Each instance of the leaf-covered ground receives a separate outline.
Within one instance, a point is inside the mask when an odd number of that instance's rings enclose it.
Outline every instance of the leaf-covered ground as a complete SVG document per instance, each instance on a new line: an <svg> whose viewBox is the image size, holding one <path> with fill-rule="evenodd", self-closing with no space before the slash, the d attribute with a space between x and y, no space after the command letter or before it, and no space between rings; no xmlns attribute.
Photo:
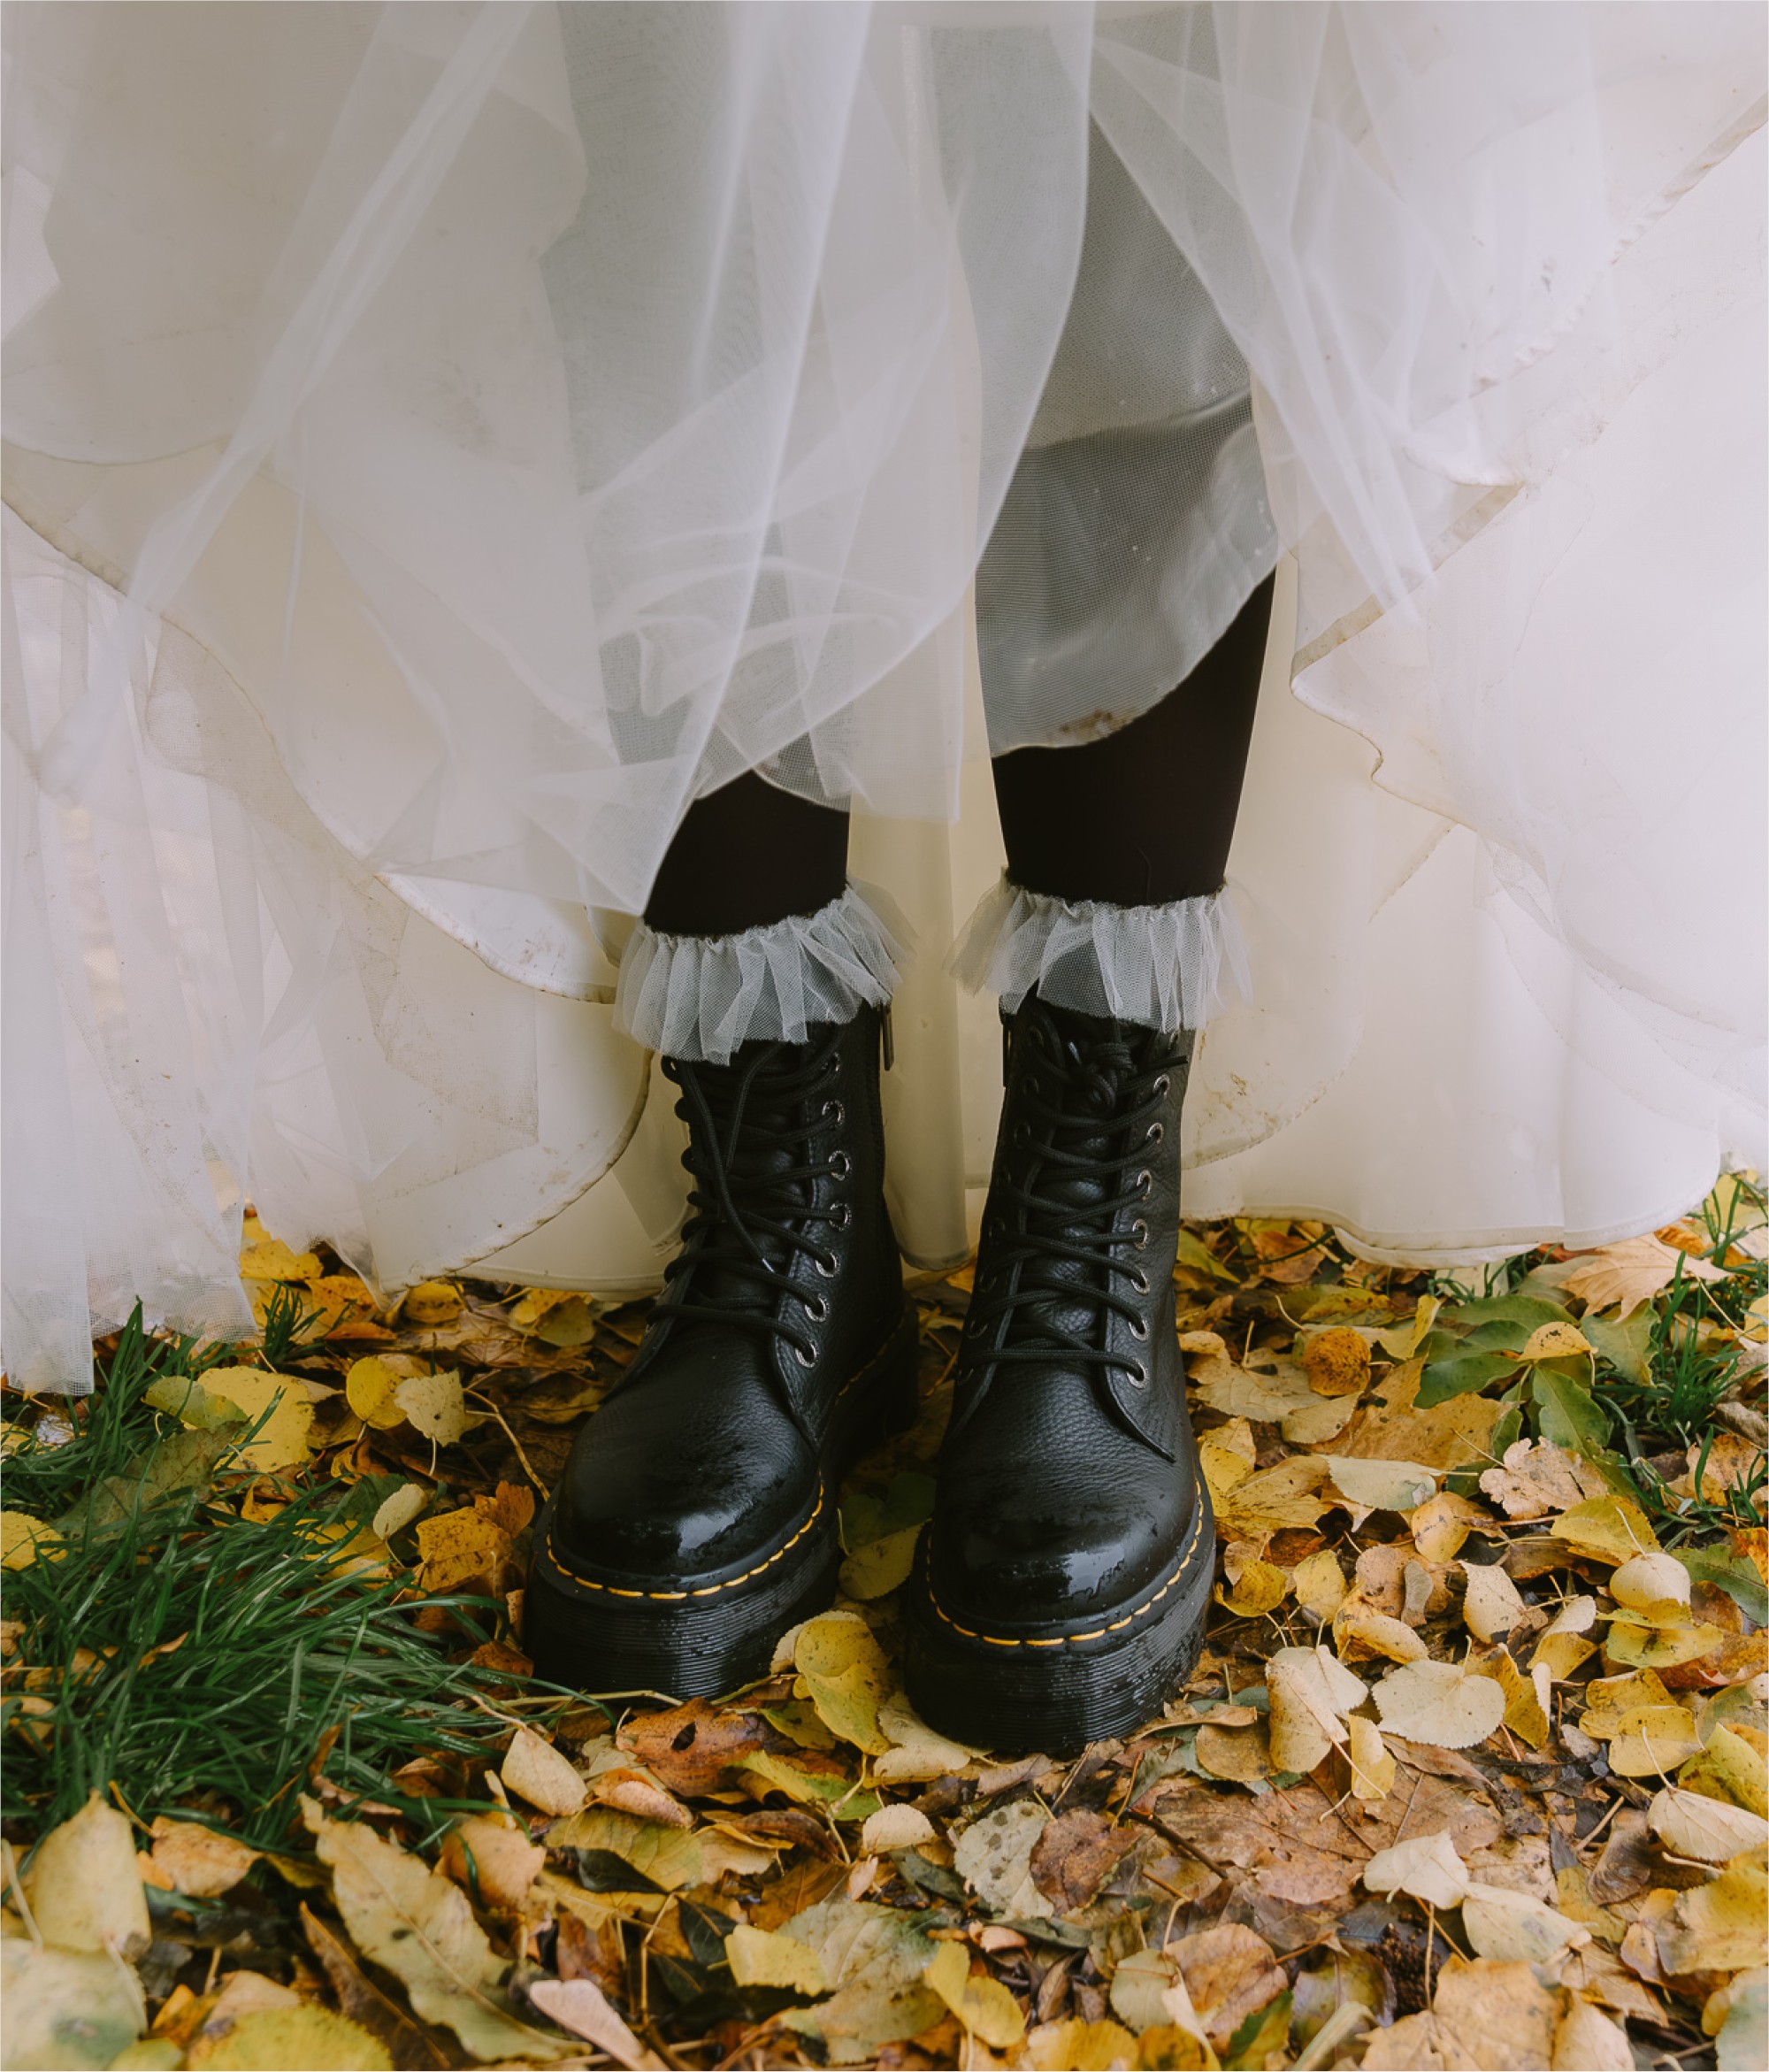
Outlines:
<svg viewBox="0 0 1769 2072"><path fill-rule="evenodd" d="M332 1258L293 1253L249 1222L242 1263L264 1328L253 1346L205 1348L127 1331L98 1347L100 1387L82 1402L6 1397L4 1552L5 2067L777 2066L1761 2068L1765 2039L1765 1218L1755 1184L1729 1178L1696 1215L1662 1232L1578 1256L1538 1252L1472 1285L1358 1263L1317 1226L1254 1222L1188 1229L1176 1280L1202 1458L1218 1512L1220 1581L1206 1650L1187 1689L1138 1735L1068 1759L956 1746L915 1719L899 1689L896 1598L930 1503L968 1277L922 1284L922 1418L843 1492L843 1596L781 1645L770 1678L716 1705L568 1696L533 1682L521 1648L521 1582L536 1500L640 1337L644 1309L532 1290L426 1284L388 1314Z"/></svg>

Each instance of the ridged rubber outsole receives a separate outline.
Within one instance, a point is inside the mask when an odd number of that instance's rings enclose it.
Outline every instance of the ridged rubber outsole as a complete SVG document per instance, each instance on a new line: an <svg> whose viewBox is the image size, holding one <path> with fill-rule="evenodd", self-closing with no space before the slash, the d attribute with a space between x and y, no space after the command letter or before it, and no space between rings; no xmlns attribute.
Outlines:
<svg viewBox="0 0 1769 2072"><path fill-rule="evenodd" d="M536 1523L533 1554L524 1605L525 1642L540 1677L592 1693L648 1693L676 1699L719 1696L766 1674L777 1637L831 1601L842 1556L836 1513L837 1485L859 1455L888 1431L907 1429L916 1414L917 1330L914 1310L908 1305L886 1343L844 1385L822 1458L823 1483L808 1516L777 1545L760 1548L737 1569L639 1590L579 1574L555 1557L552 1538L554 1504L549 1501Z"/></svg>
<svg viewBox="0 0 1769 2072"><path fill-rule="evenodd" d="M1195 1665L1206 1622L1214 1562L1214 1518L1207 1493L1200 1484L1188 1538L1162 1581L1106 1612L1050 1628L997 1626L940 1603L930 1581L926 1534L923 1539L906 1601L906 1683L910 1701L927 1723L960 1742L992 1750L1068 1755L1101 1738L1125 1736L1158 1717L1168 1697Z"/></svg>

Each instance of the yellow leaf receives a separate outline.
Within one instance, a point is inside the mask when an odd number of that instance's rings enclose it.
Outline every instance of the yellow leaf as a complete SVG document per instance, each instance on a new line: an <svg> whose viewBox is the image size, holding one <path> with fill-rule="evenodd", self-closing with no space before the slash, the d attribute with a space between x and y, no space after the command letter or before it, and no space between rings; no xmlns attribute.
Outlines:
<svg viewBox="0 0 1769 2072"><path fill-rule="evenodd" d="M257 1369L234 1366L207 1369L201 1384L210 1397L218 1397L236 1406L252 1424L265 1417L255 1438L237 1449L240 1461L259 1472L271 1475L305 1464L310 1457L310 1439L315 1408L297 1379L272 1375Z"/></svg>
<svg viewBox="0 0 1769 2072"><path fill-rule="evenodd" d="M1330 1548L1321 1548L1298 1563L1290 1575L1290 1587L1298 1603L1323 1624L1330 1622L1344 1600L1348 1589L1342 1567Z"/></svg>
<svg viewBox="0 0 1769 2072"><path fill-rule="evenodd" d="M824 1969L817 1953L792 1937L740 1923L725 1940L725 1953L736 1984L746 1989L755 1987L789 1991L804 1998L818 1998L829 1990Z"/></svg>
<svg viewBox="0 0 1769 2072"><path fill-rule="evenodd" d="M1286 1595L1288 1585L1283 1571L1261 1559L1248 1562L1235 1584L1232 1593L1225 1593L1220 1585L1215 1589L1216 1600L1239 1617L1262 1616L1275 1610Z"/></svg>
<svg viewBox="0 0 1769 2072"><path fill-rule="evenodd" d="M1408 1523L1415 1546L1424 1561L1441 1566L1456 1558L1466 1541L1472 1523L1487 1519L1489 1515L1465 1497L1445 1492L1423 1503L1410 1514Z"/></svg>
<svg viewBox="0 0 1769 2072"><path fill-rule="evenodd" d="M1376 1654L1403 1664L1426 1660L1428 1651L1418 1633L1403 1621L1388 1615L1342 1607L1334 1623L1335 1636L1342 1653L1359 1661Z"/></svg>
<svg viewBox="0 0 1769 2072"><path fill-rule="evenodd" d="M1505 1707L1505 1692L1494 1679L1459 1664L1426 1661L1412 1661L1389 1673L1375 1687L1374 1694L1383 1727L1405 1738L1442 1747L1462 1748L1484 1740L1502 1722Z"/></svg>
<svg viewBox="0 0 1769 2072"><path fill-rule="evenodd" d="M1035 2072L1110 2072L1114 2067L1130 2068L1137 2066L1138 2055L1137 2038L1119 2023L1108 2021L1092 2022L1076 2019L1039 2025L1026 2035L1025 2062Z"/></svg>
<svg viewBox="0 0 1769 2072"><path fill-rule="evenodd" d="M193 1899L217 1899L240 1883L260 1853L233 1837L198 1823L175 1821L161 1815L152 1825L152 1863L170 1879L170 1887Z"/></svg>
<svg viewBox="0 0 1769 2072"><path fill-rule="evenodd" d="M497 1594L502 1569L510 1557L510 1537L485 1514L471 1507L421 1521L416 1528L420 1561L419 1587L431 1595L442 1595L462 1591Z"/></svg>
<svg viewBox="0 0 1769 2072"><path fill-rule="evenodd" d="M1612 1493L1596 1496L1568 1509L1551 1524L1550 1534L1568 1543L1575 1552L1592 1559L1622 1565L1639 1554L1659 1551L1652 1526L1635 1503Z"/></svg>
<svg viewBox="0 0 1769 2072"><path fill-rule="evenodd" d="M1439 1297L1427 1296L1420 1299L1413 1317L1407 1322L1379 1333L1376 1341L1393 1361L1403 1362L1414 1359L1428 1333L1442 1305Z"/></svg>
<svg viewBox="0 0 1769 2072"><path fill-rule="evenodd" d="M1017 2045L1024 2036L1024 2022L1016 2002L1006 1987L984 1975L972 1978L965 1944L943 1942L923 1973L924 1981L968 2029L992 2049L1005 2050Z"/></svg>
<svg viewBox="0 0 1769 2072"><path fill-rule="evenodd" d="M420 1483L406 1483L385 1498L376 1510L371 1527L374 1536L384 1542L412 1523L423 1510L431 1494Z"/></svg>
<svg viewBox="0 0 1769 2072"><path fill-rule="evenodd" d="M1547 1700L1548 1682L1544 1669L1539 1681L1535 1669L1526 1677L1502 1649L1493 1657L1493 1665L1506 1702L1503 1723L1534 1750L1544 1746L1551 1731L1550 1712Z"/></svg>
<svg viewBox="0 0 1769 2072"><path fill-rule="evenodd" d="M501 1765L500 1775L508 1791L544 1812L557 1816L568 1816L581 1809L588 1795L588 1784L564 1755L527 1727L518 1728Z"/></svg>
<svg viewBox="0 0 1769 2072"><path fill-rule="evenodd" d="M477 2057L545 2063L564 2053L564 2045L517 2019L500 1993L507 1965L497 1958L460 1889L364 1823L332 1822L312 1800L303 1798L301 1807L321 1861L332 1869L333 1898L351 1940L364 1955L399 1976L420 2020L448 2025Z"/></svg>
<svg viewBox="0 0 1769 2072"><path fill-rule="evenodd" d="M1596 1347L1571 1324L1555 1321L1542 1324L1532 1332L1520 1354L1522 1360L1531 1362L1595 1353Z"/></svg>
<svg viewBox="0 0 1769 2072"><path fill-rule="evenodd" d="M409 1289L397 1305L398 1318L406 1324L426 1327L443 1325L454 1320L463 1308L463 1299L458 1288L445 1281L425 1281Z"/></svg>
<svg viewBox="0 0 1769 2072"><path fill-rule="evenodd" d="M1635 1707L1622 1713L1609 1739L1608 1760L1612 1771L1625 1777L1667 1774L1686 1761L1700 1746L1692 1718L1680 1705Z"/></svg>
<svg viewBox="0 0 1769 2072"><path fill-rule="evenodd" d="M833 1613L812 1619L799 1629L793 1653L794 1666L823 1723L840 1738L869 1754L883 1754L891 1744L877 1723L879 1705L891 1695L896 1678L870 1629L856 1615Z"/></svg>
<svg viewBox="0 0 1769 2072"><path fill-rule="evenodd" d="M890 1593L906 1582L913 1566L915 1546L921 1530L920 1524L913 1524L858 1548L844 1561L839 1574L839 1587L846 1595L859 1601L870 1601Z"/></svg>
<svg viewBox="0 0 1769 2072"><path fill-rule="evenodd" d="M33 2068L104 2066L128 2061L129 2053L146 2021L141 1987L133 1971L112 1956L37 1944L20 1931L0 1939L0 1999L4 2000L4 2062L9 2067Z"/></svg>
<svg viewBox="0 0 1769 2072"><path fill-rule="evenodd" d="M94 1792L80 1812L50 1830L35 1853L23 1883L34 1925L45 1940L68 1951L115 1953L128 1960L139 1957L148 1947L152 1933L129 1821Z"/></svg>
<svg viewBox="0 0 1769 2072"><path fill-rule="evenodd" d="M1348 1720L1349 1734L1348 1761L1352 1770L1353 1795L1361 1801L1380 1801L1392 1787L1396 1774L1396 1763L1375 1724L1361 1714L1352 1714Z"/></svg>
<svg viewBox="0 0 1769 2072"><path fill-rule="evenodd" d="M459 1821L444 1838L438 1865L444 1874L470 1894L481 1907L510 1915L520 1912L545 1864L546 1851L543 1846L531 1842L525 1829L518 1826L511 1816L470 1815Z"/></svg>
<svg viewBox="0 0 1769 2072"><path fill-rule="evenodd" d="M427 1364L409 1354L369 1355L353 1362L346 1375L345 1390L350 1409L365 1424L376 1429L391 1429L404 1422L404 1413L394 1398L402 1381L427 1372Z"/></svg>
<svg viewBox="0 0 1769 2072"><path fill-rule="evenodd" d="M320 1278L323 1267L318 1255L310 1252L295 1253L280 1239L264 1238L245 1247L241 1253L239 1269L241 1279L285 1283L310 1281Z"/></svg>
<svg viewBox="0 0 1769 2072"><path fill-rule="evenodd" d="M0 1513L0 1569L21 1569L32 1565L41 1554L47 1558L57 1558L61 1551L58 1535L50 1526L24 1513L9 1509Z"/></svg>
<svg viewBox="0 0 1769 2072"><path fill-rule="evenodd" d="M1724 1799L1759 1815L1769 1816L1769 1769L1762 1754L1723 1723L1715 1728L1704 1748L1680 1771L1679 1784L1708 1796Z"/></svg>
<svg viewBox="0 0 1769 2072"><path fill-rule="evenodd" d="M1467 1868L1448 1834L1440 1830L1408 1838L1373 1855L1360 1876L1367 1890L1385 1894L1399 1891L1433 1907L1450 1908L1460 1904L1472 1883Z"/></svg>
<svg viewBox="0 0 1769 2072"><path fill-rule="evenodd" d="M1436 1492L1438 1471L1417 1462L1399 1460L1323 1455L1336 1491L1352 1504L1365 1508L1411 1512L1427 1502Z"/></svg>
<svg viewBox="0 0 1769 2072"><path fill-rule="evenodd" d="M1460 1564L1467 1579L1463 1616L1470 1631L1482 1642L1490 1643L1528 1622L1527 1608L1510 1577L1498 1563L1483 1565L1464 1562Z"/></svg>
<svg viewBox="0 0 1769 2072"><path fill-rule="evenodd" d="M193 2072L283 2072L284 2068L301 2066L308 2072L391 2072L392 2060L383 2045L368 2030L344 2015L316 2004L261 2008L244 2014L211 2044L199 2037L184 2060Z"/></svg>
<svg viewBox="0 0 1769 2072"><path fill-rule="evenodd" d="M1718 1627L1680 1621L1663 1624L1639 1613L1620 1612L1612 1617L1604 1650L1612 1660L1635 1667L1660 1670L1675 1668L1706 1654L1724 1640L1727 1636ZM1682 1608L1673 1604L1666 1608L1678 1613Z"/></svg>
<svg viewBox="0 0 1769 2072"><path fill-rule="evenodd" d="M566 1981L542 1978L528 1988L529 1998L552 2020L632 2072L641 2068L661 2068L662 2060L646 2049L591 1978L580 1977Z"/></svg>
<svg viewBox="0 0 1769 2072"><path fill-rule="evenodd" d="M471 1425L484 1419L466 1411L460 1374L456 1370L404 1379L398 1384L394 1397L404 1417L423 1434L440 1445L454 1445Z"/></svg>
<svg viewBox="0 0 1769 2072"><path fill-rule="evenodd" d="M1460 1910L1463 1927L1478 1957L1497 1962L1549 1963L1564 1949L1590 1942L1590 1930L1545 1905L1532 1893L1472 1881Z"/></svg>
<svg viewBox="0 0 1769 2072"><path fill-rule="evenodd" d="M1371 1350L1368 1341L1357 1331L1338 1325L1308 1336L1301 1357L1310 1387L1320 1395L1334 1397L1359 1394L1367 1385L1371 1375Z"/></svg>
<svg viewBox="0 0 1769 2072"><path fill-rule="evenodd" d="M1647 1811L1650 1827L1673 1854L1710 1863L1721 1863L1747 1852L1769 1847L1769 1819L1727 1801L1719 1800L1687 1790L1668 1787L1657 1792Z"/></svg>
<svg viewBox="0 0 1769 2072"><path fill-rule="evenodd" d="M1669 1919L1656 1929L1659 1960L1663 1969L1673 1976L1693 1972L1734 1971L1761 1964L1769 1931L1769 1881L1761 1857L1743 1856L1733 1861L1714 1882L1679 1893Z"/></svg>
<svg viewBox="0 0 1769 2072"><path fill-rule="evenodd" d="M1200 1726L1194 1748L1199 1767L1211 1776L1225 1781L1252 1784L1270 1776L1274 1768L1266 1724L1259 1723L1229 1727L1211 1722Z"/></svg>
<svg viewBox="0 0 1769 2072"><path fill-rule="evenodd" d="M1669 1600L1686 1608L1690 1602L1691 1585L1688 1569L1672 1555L1658 1553L1634 1555L1616 1569L1610 1580L1610 1589L1618 1604L1639 1610Z"/></svg>
<svg viewBox="0 0 1769 2072"><path fill-rule="evenodd" d="M591 1806L548 1834L548 1847L556 1853L576 1848L605 1850L621 1858L668 1892L703 1880L707 1869L705 1833L689 1833L609 1807Z"/></svg>
<svg viewBox="0 0 1769 2072"><path fill-rule="evenodd" d="M1247 1480L1254 1472L1254 1464L1237 1453L1206 1439L1198 1443L1198 1450L1200 1466L1214 1508L1220 1512L1234 1489Z"/></svg>
<svg viewBox="0 0 1769 2072"><path fill-rule="evenodd" d="M1329 1476L1326 1462L1317 1458L1298 1455L1253 1475L1232 1491L1219 1513L1219 1522L1228 1538L1250 1538L1290 1527L1311 1528L1328 1507L1315 1493Z"/></svg>

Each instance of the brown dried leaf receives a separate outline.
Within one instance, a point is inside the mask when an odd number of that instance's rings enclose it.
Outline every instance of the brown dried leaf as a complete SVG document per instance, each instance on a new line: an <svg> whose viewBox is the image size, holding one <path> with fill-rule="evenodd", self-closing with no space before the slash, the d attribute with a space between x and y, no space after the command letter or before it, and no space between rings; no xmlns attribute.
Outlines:
<svg viewBox="0 0 1769 2072"><path fill-rule="evenodd" d="M1102 1814L1085 1807L1058 1815L1042 1830L1030 1853L1030 1872L1034 1884L1061 1915L1089 1903L1137 1838L1136 1831L1111 1823Z"/></svg>

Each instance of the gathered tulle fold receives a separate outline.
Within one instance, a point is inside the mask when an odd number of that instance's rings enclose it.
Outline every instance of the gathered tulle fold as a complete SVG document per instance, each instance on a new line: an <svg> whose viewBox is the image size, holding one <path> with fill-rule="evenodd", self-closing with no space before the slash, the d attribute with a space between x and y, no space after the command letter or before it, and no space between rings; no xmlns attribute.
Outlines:
<svg viewBox="0 0 1769 2072"><path fill-rule="evenodd" d="M968 990L996 992L1010 1011L1033 989L1053 1005L1172 1032L1201 1028L1231 1001L1251 998L1244 943L1229 889L1164 904L1122 906L1103 902L1068 902L1026 890L1004 874L978 903L953 946L946 966Z"/></svg>
<svg viewBox="0 0 1769 2072"><path fill-rule="evenodd" d="M722 1063L749 1040L802 1041L812 1024L846 1022L862 1005L885 1006L898 984L908 930L892 902L877 888L851 881L841 895L814 913L716 938L660 933L640 923L621 956L615 1010L616 1025L644 1046L671 1057Z"/></svg>

